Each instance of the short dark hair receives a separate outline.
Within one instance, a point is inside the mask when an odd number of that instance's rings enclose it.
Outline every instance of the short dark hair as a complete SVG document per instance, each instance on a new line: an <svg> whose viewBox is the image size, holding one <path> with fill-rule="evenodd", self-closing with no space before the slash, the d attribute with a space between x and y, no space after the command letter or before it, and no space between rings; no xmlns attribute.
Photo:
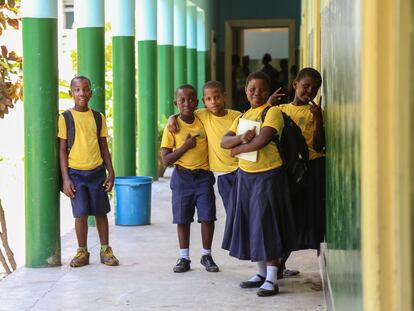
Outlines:
<svg viewBox="0 0 414 311"><path fill-rule="evenodd" d="M250 73L246 79L246 87L247 87L250 81L256 79L260 80L264 80L266 83L269 89L270 89L270 80L269 76L265 73L261 71L258 71Z"/></svg>
<svg viewBox="0 0 414 311"><path fill-rule="evenodd" d="M190 84L184 84L178 87L177 88L175 93L176 95L179 90L189 89L193 90L196 95L197 93L197 92L195 88L195 87Z"/></svg>
<svg viewBox="0 0 414 311"><path fill-rule="evenodd" d="M225 92L223 84L221 82L214 80L212 80L207 82L203 85L203 89L202 90L204 95L204 91L207 89L219 89L221 93L223 93Z"/></svg>
<svg viewBox="0 0 414 311"><path fill-rule="evenodd" d="M320 87L322 83L322 78L320 73L315 69L310 67L306 67L306 68L301 69L298 73L296 77L296 81L300 81L302 79L306 77L309 77L317 82Z"/></svg>
<svg viewBox="0 0 414 311"><path fill-rule="evenodd" d="M264 62L268 63L272 61L272 58L270 54L268 53L264 54L264 55L262 59L262 62Z"/></svg>
<svg viewBox="0 0 414 311"><path fill-rule="evenodd" d="M90 79L85 76L81 75L75 75L75 77L73 77L70 83L70 88L72 89L73 84L75 80L86 80L89 84L90 88L91 87L91 83Z"/></svg>

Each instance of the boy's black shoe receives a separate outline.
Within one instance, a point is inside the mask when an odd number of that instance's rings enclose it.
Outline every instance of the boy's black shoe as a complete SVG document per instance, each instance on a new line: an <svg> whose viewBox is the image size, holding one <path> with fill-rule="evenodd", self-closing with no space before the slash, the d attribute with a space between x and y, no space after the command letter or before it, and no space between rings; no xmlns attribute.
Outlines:
<svg viewBox="0 0 414 311"><path fill-rule="evenodd" d="M191 261L187 259L183 258L179 258L179 259L173 269L173 271L179 273L186 272L186 271L190 270L190 265Z"/></svg>
<svg viewBox="0 0 414 311"><path fill-rule="evenodd" d="M206 269L206 271L211 272L218 272L219 270L219 268L214 261L211 255L203 255L201 258L200 262Z"/></svg>

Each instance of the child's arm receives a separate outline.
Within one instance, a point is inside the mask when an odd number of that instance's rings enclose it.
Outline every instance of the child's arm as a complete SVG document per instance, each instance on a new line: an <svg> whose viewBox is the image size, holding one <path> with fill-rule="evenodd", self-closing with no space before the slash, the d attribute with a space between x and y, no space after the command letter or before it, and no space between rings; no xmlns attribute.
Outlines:
<svg viewBox="0 0 414 311"><path fill-rule="evenodd" d="M107 141L106 137L100 137L99 140L99 144L101 152L105 167L108 172L108 175L103 185L106 192L110 192L113 188L115 175L112 162L110 153L108 148Z"/></svg>
<svg viewBox="0 0 414 311"><path fill-rule="evenodd" d="M174 114L169 117L167 121L167 126L168 130L172 133L178 133L180 129L179 126L177 119L178 114Z"/></svg>
<svg viewBox="0 0 414 311"><path fill-rule="evenodd" d="M228 131L222 139L221 143L221 147L224 149L231 149L239 145L249 143L255 136L255 130L254 128L250 130L249 130L244 133L240 135L236 135L233 131Z"/></svg>
<svg viewBox="0 0 414 311"><path fill-rule="evenodd" d="M184 144L180 147L174 150L174 151L170 148L161 147L161 155L163 163L165 166L169 166L173 164L186 152L190 149L195 147L196 145L196 137L199 135L193 136L190 135L192 134L187 134L186 140Z"/></svg>
<svg viewBox="0 0 414 311"><path fill-rule="evenodd" d="M65 139L59 138L59 159L60 167L62 178L62 189L65 195L66 195L70 198L74 198L76 190L69 176L68 171L68 157L66 147L67 149L67 140Z"/></svg>
<svg viewBox="0 0 414 311"><path fill-rule="evenodd" d="M264 147L271 141L273 136L276 132L276 130L272 127L268 126L264 126L260 131L260 134L252 139L249 143L243 144L241 144L231 149L231 156L235 156L241 153L260 150Z"/></svg>
<svg viewBox="0 0 414 311"><path fill-rule="evenodd" d="M317 104L312 101L313 104L310 109L311 113L313 114L316 125L315 130L313 134L313 140L312 144L315 151L319 152L323 151L323 149L325 145L325 139L323 121L322 109L321 108L322 97L320 97L319 104Z"/></svg>

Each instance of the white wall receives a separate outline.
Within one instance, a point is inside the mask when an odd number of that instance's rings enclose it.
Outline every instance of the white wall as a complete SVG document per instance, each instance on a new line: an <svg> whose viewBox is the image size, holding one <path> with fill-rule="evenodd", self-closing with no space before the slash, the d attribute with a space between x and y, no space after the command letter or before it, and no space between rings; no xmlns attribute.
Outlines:
<svg viewBox="0 0 414 311"><path fill-rule="evenodd" d="M265 53L269 53L272 57L272 59L279 59L288 58L288 31L266 31L244 30L244 55L249 55L250 59L261 59Z"/></svg>

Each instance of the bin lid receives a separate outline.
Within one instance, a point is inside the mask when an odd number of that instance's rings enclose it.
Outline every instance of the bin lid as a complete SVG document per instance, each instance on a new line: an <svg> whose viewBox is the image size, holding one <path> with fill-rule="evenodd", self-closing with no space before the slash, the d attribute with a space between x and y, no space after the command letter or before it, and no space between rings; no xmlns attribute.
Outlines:
<svg viewBox="0 0 414 311"><path fill-rule="evenodd" d="M120 177L116 177L115 180L115 184L118 185L122 185L141 184L151 184L153 180L154 179L150 176L122 176Z"/></svg>

